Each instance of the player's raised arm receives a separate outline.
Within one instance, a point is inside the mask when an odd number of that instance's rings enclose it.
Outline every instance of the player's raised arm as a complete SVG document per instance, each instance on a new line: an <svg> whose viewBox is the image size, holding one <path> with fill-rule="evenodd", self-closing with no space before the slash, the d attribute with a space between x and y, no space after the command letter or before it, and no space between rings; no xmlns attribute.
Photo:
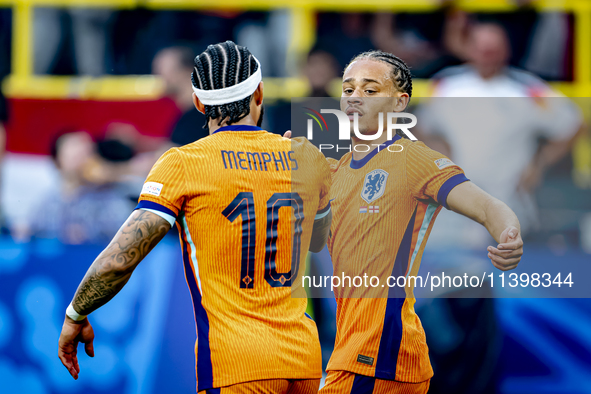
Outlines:
<svg viewBox="0 0 591 394"><path fill-rule="evenodd" d="M461 214L483 225L498 243L497 247L488 246L489 257L496 268L504 271L516 268L521 259L523 252L523 242L521 238L519 221L515 214L506 204L490 195L471 182L464 182L454 187L447 196L447 205L453 211Z"/></svg>
<svg viewBox="0 0 591 394"><path fill-rule="evenodd" d="M77 358L77 347L79 342L85 343L86 352L89 356L94 357L93 341L94 337L93 329L86 316L109 301L122 289L129 279L137 266L143 259L166 234L171 228L170 222L156 214L145 210L135 210L120 229L111 242L92 264L79 286L66 315L59 341L58 355L63 364L68 370L74 379L78 378L80 370Z"/></svg>

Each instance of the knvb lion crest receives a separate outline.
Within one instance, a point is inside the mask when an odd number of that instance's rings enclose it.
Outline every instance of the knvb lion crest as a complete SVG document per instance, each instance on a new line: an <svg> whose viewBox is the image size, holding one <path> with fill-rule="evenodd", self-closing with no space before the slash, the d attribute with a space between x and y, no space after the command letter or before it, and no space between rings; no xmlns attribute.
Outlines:
<svg viewBox="0 0 591 394"><path fill-rule="evenodd" d="M361 193L361 197L369 204L381 197L384 194L386 186L386 182L389 174L385 171L381 169L376 169L366 174L364 181L364 185Z"/></svg>

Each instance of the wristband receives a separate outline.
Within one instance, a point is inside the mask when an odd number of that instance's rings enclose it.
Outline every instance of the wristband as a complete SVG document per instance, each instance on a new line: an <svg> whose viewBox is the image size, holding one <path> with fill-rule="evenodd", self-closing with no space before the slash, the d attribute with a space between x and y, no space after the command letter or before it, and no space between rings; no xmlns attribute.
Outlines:
<svg viewBox="0 0 591 394"><path fill-rule="evenodd" d="M81 321L85 319L87 315L81 315L76 312L72 305L71 303L66 310L66 315L70 318L75 321Z"/></svg>

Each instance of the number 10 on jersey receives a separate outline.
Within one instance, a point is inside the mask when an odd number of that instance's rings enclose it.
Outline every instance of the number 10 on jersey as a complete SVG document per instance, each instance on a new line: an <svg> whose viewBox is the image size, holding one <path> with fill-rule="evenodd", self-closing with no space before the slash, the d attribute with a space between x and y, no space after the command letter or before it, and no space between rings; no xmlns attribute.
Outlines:
<svg viewBox="0 0 591 394"><path fill-rule="evenodd" d="M265 255L265 280L272 287L291 287L292 279L297 277L301 255L301 242L302 224L304 217L303 202L298 193L274 193L267 201ZM256 223L254 197L252 192L240 192L224 210L222 213L231 223L241 217L242 221L242 243L240 288L247 289L254 289L256 236ZM291 269L283 273L277 272L276 264L279 214L280 208L293 208L295 218L292 248Z"/></svg>

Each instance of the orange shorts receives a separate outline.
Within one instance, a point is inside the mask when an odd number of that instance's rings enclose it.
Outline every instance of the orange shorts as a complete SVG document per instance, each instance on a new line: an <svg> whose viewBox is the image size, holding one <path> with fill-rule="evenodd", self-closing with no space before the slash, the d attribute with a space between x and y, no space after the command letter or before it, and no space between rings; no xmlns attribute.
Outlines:
<svg viewBox="0 0 591 394"><path fill-rule="evenodd" d="M253 393L262 394L317 394L320 383L320 379L299 380L275 379L269 379L271 380L250 381L229 386L201 391L197 394L249 394Z"/></svg>
<svg viewBox="0 0 591 394"><path fill-rule="evenodd" d="M428 392L430 383L430 379L419 383L409 383L390 380L384 380L345 371L329 371L326 378L325 385L318 394L414 394L424 394Z"/></svg>

